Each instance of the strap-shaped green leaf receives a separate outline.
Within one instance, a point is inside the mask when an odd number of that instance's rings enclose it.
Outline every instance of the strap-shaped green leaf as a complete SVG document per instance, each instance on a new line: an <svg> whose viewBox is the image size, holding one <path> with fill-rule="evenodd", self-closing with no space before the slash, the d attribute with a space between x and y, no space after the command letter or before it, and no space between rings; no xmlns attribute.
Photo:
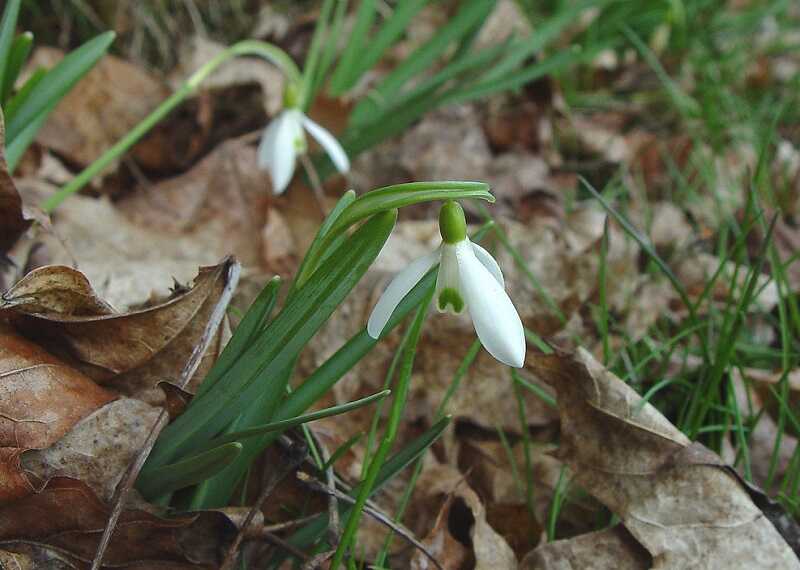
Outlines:
<svg viewBox="0 0 800 570"><path fill-rule="evenodd" d="M247 403L258 397L266 388L258 379L269 381L287 368L299 352L328 318L370 266L388 238L397 218L397 210L390 210L373 217L344 242L320 267L312 280L302 287L247 351L230 369L228 373L200 398L194 399L186 411L163 431L143 471L157 467L189 453L219 433L239 415Z"/></svg>
<svg viewBox="0 0 800 570"><path fill-rule="evenodd" d="M214 438L207 445L211 448L227 443L242 440L272 432L288 430L299 425L325 418L346 413L383 399L390 394L392 390L384 390L366 397L306 414L253 427Z"/></svg>
<svg viewBox="0 0 800 570"><path fill-rule="evenodd" d="M280 289L281 279L277 276L270 280L250 307L208 375L204 378L194 397L199 397L206 393L231 367L246 351L256 339L263 328L277 301L277 295Z"/></svg>
<svg viewBox="0 0 800 570"><path fill-rule="evenodd" d="M59 100L86 74L105 53L115 38L114 32L106 32L92 39L64 57L36 86L14 114L8 121L6 135L8 140L12 140L42 113Z"/></svg>
<svg viewBox="0 0 800 570"><path fill-rule="evenodd" d="M5 84L5 80L8 63L15 32L21 1L22 0L7 0L3 13L2 20L0 20L0 88Z"/></svg>
<svg viewBox="0 0 800 570"><path fill-rule="evenodd" d="M33 38L33 33L26 32L17 36L12 43L6 64L5 72L0 84L2 90L0 93L0 104L4 104L10 97L15 83L24 64L26 62L32 48Z"/></svg>
<svg viewBox="0 0 800 570"><path fill-rule="evenodd" d="M234 461L241 452L243 446L237 442L232 442L192 456L175 463L169 464L140 475L137 481L137 487L144 496L155 497L195 484L212 476Z"/></svg>

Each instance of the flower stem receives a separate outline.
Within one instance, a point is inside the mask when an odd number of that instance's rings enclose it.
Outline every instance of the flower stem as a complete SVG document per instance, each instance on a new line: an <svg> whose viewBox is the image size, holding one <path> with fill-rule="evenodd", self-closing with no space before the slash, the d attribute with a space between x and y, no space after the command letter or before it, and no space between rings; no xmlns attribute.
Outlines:
<svg viewBox="0 0 800 570"><path fill-rule="evenodd" d="M338 570L343 560L345 553L355 536L363 509L375 483L380 470L384 463L396 438L407 400L413 366L422 328L433 293L432 289L420 305L412 324L402 359L400 372L394 392L394 396L386 429L379 446L362 481L356 500L330 566L331 570Z"/></svg>
<svg viewBox="0 0 800 570"><path fill-rule="evenodd" d="M41 206L45 212L51 212L68 197L81 189L111 163L135 144L178 105L195 91L203 81L221 64L234 57L248 55L261 56L274 64L283 71L292 84L302 85L302 78L299 68L283 50L269 43L251 40L245 40L229 47L210 60L186 80L178 89L119 141L58 191L46 199Z"/></svg>

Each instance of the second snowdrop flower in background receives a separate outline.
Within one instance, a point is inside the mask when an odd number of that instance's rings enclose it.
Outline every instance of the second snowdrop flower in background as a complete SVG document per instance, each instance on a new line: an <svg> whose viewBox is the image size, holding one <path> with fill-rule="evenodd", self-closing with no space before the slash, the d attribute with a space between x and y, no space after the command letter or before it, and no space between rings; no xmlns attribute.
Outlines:
<svg viewBox="0 0 800 570"><path fill-rule="evenodd" d="M284 97L285 109L267 126L261 139L258 150L258 166L270 172L274 194L281 194L286 190L294 174L297 157L307 151L306 131L312 136L329 156L339 172L344 173L349 171L350 165L348 157L341 145L329 131L305 115L297 105L297 89L288 87Z"/></svg>
<svg viewBox="0 0 800 570"><path fill-rule="evenodd" d="M470 315L478 337L484 347L494 358L503 363L518 368L523 366L526 348L523 326L517 312L505 291L503 275L496 261L486 250L468 239L463 208L456 202L448 201L441 208L439 222L443 243L437 250L412 262L409 266L395 276L371 313L367 327L368 334L373 338L378 338L398 304L433 266L440 264L437 280L435 297L437 308L440 312L460 313L466 309Z"/></svg>

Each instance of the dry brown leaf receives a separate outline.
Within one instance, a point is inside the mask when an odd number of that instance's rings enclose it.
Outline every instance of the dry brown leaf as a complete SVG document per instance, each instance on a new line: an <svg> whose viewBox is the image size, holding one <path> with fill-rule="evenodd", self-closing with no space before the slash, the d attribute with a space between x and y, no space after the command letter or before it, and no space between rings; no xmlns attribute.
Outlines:
<svg viewBox="0 0 800 570"><path fill-rule="evenodd" d="M99 537L108 517L107 507L83 482L59 476L51 480L41 491L14 502L0 505L0 545L9 552L46 552L80 568L86 568L94 557ZM104 559L104 567L149 568L162 567L180 569L217 567L225 544L232 538L236 528L223 513L207 512L198 516L162 519L143 511L127 510L122 515Z"/></svg>
<svg viewBox="0 0 800 570"><path fill-rule="evenodd" d="M97 385L81 373L18 334L4 322L0 321L0 433L0 502L7 501L29 494L40 482L25 473L20 462L21 455L25 450L47 448L69 431L77 422L113 399L114 395Z"/></svg>
<svg viewBox="0 0 800 570"><path fill-rule="evenodd" d="M19 335L6 324L0 323L0 374L2 378L0 404L0 446L26 449L47 447L59 439L79 420L113 399L114 395L94 383L90 379L33 343Z"/></svg>
<svg viewBox="0 0 800 570"><path fill-rule="evenodd" d="M463 568L468 566L463 562L472 562L469 566L479 570L516 570L517 562L513 551L504 538L491 527L487 520L485 507L476 493L466 483L460 473L452 468L441 465L427 470L419 479L417 489L425 495L424 501L428 504L443 495L446 499L437 517L433 528L423 541L431 550L436 558L448 568ZM412 559L411 567L417 570L428 570L433 568L433 563L417 551ZM442 556L453 556L451 561Z"/></svg>
<svg viewBox="0 0 800 570"><path fill-rule="evenodd" d="M621 524L613 528L585 534L571 539L552 542L539 547L522 560L519 570L582 570L590 568L597 570L603 569L624 570L647 570L653 567L652 560L647 552L627 531Z"/></svg>
<svg viewBox="0 0 800 570"><path fill-rule="evenodd" d="M228 269L233 260L229 258L219 265L201 268L192 289L178 289L170 300L152 307L122 314L75 315L56 312L39 312L31 310L43 304L36 300L39 292L48 300L52 290L48 286L59 272L66 276L59 282L63 287L76 286L71 290L62 290L62 297L73 293L81 299L98 297L90 289L88 294L84 282L74 279L74 269L53 267L49 269L50 280L30 280L21 300L7 295L0 306L11 307L16 327L55 353L63 354L97 380L106 382L122 393L141 396L156 386L160 381L177 379L187 360L204 333L209 316L219 301L227 281ZM194 377L200 379L212 364L221 348L218 338ZM42 289L34 288L38 282Z"/></svg>
<svg viewBox="0 0 800 570"><path fill-rule="evenodd" d="M129 221L106 199L97 199L74 195L59 207L54 227L63 241L46 236L43 241L47 249L47 264L74 266L86 275L98 295L118 310L139 306L167 293L175 281L187 282L195 275L198 266L214 264L220 257L216 251L209 251L204 244L197 244L191 237L175 236L139 227Z"/></svg>
<svg viewBox="0 0 800 570"><path fill-rule="evenodd" d="M37 141L75 165L86 166L96 159L126 134L165 99L169 93L165 86L140 67L112 55L107 55L101 59L59 103L37 135ZM61 60L63 52L54 48L37 47L29 64L33 68L40 66L51 67Z"/></svg>
<svg viewBox="0 0 800 570"><path fill-rule="evenodd" d="M153 232L163 241L182 240L193 245L186 253L185 258L196 252L214 252L217 258L233 253L245 267L259 267L263 259L260 235L267 222L269 191L269 177L267 172L256 167L256 149L239 138L221 144L188 172L147 187L141 187L135 193L116 204L119 211L139 229ZM77 253L79 260L81 253L79 249Z"/></svg>
<svg viewBox="0 0 800 570"><path fill-rule="evenodd" d="M113 308L96 295L85 275L78 271L64 266L45 266L33 270L2 294L0 308L33 313L53 313L65 316L98 316L114 313Z"/></svg>
<svg viewBox="0 0 800 570"><path fill-rule="evenodd" d="M48 448L30 451L22 456L22 465L26 472L44 481L57 476L68 477L79 480L91 488L98 497L105 501L110 500L120 479L145 442L148 434L157 421L160 410L141 401L127 398L121 398L107 404L79 422L64 436Z"/></svg>
<svg viewBox="0 0 800 570"><path fill-rule="evenodd" d="M2 264L4 256L17 240L27 229L32 222L23 215L23 204L20 196L9 173L5 157L5 133L3 116L0 111L0 264Z"/></svg>
<svg viewBox="0 0 800 570"><path fill-rule="evenodd" d="M540 377L556 389L561 419L561 456L575 474L576 481L617 514L629 532L653 557L653 568L665 569L724 568L734 569L765 568L800 568L800 562L776 528L754 502L736 475L715 454L698 444L693 444L652 406L643 402L636 392L606 370L585 350L579 349L576 354L530 355L527 364Z"/></svg>

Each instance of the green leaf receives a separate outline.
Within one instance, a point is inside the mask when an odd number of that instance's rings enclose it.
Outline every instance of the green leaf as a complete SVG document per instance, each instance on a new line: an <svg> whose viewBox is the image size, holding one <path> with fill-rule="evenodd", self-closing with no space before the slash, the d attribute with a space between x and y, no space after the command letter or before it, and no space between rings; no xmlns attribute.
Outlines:
<svg viewBox="0 0 800 570"><path fill-rule="evenodd" d="M337 0L324 0L318 17L316 23L310 46L306 55L305 62L302 75L304 88L303 91L303 99L300 106L304 111L308 111L308 105L312 99L315 91L314 86L316 82L323 46L330 43L324 41L328 33L329 21L334 4ZM345 2L339 2L340 5Z"/></svg>
<svg viewBox="0 0 800 570"><path fill-rule="evenodd" d="M321 225L299 267L297 273L298 276L305 272L310 259L317 259L321 260L322 256L320 249L323 244L325 236L328 234L331 228L341 215L356 199L355 191L347 190L337 202L333 209L327 216ZM298 279L294 279L293 290L298 285Z"/></svg>
<svg viewBox="0 0 800 570"><path fill-rule="evenodd" d="M37 133L43 125L48 116L56 106L56 101L41 113L18 134L10 144L6 147L6 159L9 172L13 173L16 166L27 148L33 141Z"/></svg>
<svg viewBox="0 0 800 570"><path fill-rule="evenodd" d="M217 361L199 386L194 398L202 396L217 382L246 351L258 337L275 306L281 283L281 279L277 276L270 280L250 307Z"/></svg>
<svg viewBox="0 0 800 570"><path fill-rule="evenodd" d="M272 432L288 430L299 425L325 418L346 413L383 399L390 394L392 390L384 390L369 396L314 412L249 428L244 430L234 432L212 439L207 445L211 448L230 442L238 441Z"/></svg>
<svg viewBox="0 0 800 570"><path fill-rule="evenodd" d="M12 44L8 58L5 74L0 83L0 104L5 104L11 95L14 85L25 62L26 62L31 50L33 41L33 34L28 31L16 37Z"/></svg>
<svg viewBox="0 0 800 570"><path fill-rule="evenodd" d="M349 39L338 65L331 78L330 88L332 96L339 96L351 86L350 79L353 75L354 68L365 52L370 51L363 49L371 28L375 19L375 8L376 0L362 0L357 13L355 23L349 35Z"/></svg>
<svg viewBox="0 0 800 570"><path fill-rule="evenodd" d="M137 487L145 496L156 497L195 484L212 476L234 461L241 452L243 446L237 442L232 442L192 456L178 462L166 465L141 474L137 481Z"/></svg>
<svg viewBox="0 0 800 570"><path fill-rule="evenodd" d="M451 62L431 77L419 82L412 89L392 94L380 99L372 98L364 98L360 100L348 118L348 129L366 128L371 124L383 122L383 118L388 114L412 104L414 100L420 97L431 99L436 98L436 91L445 84L467 73L485 69L508 49L510 42L505 42L461 57Z"/></svg>
<svg viewBox="0 0 800 570"><path fill-rule="evenodd" d="M380 99L401 90L408 80L430 68L441 54L454 42L472 30L477 24L485 19L492 10L495 4L494 0L474 0L463 4L458 13L428 41L417 49L389 74L376 88L374 96Z"/></svg>
<svg viewBox="0 0 800 570"><path fill-rule="evenodd" d="M398 3L392 15L370 41L368 50L363 50L347 71L343 80L336 90L332 89L331 94L337 97L352 88L368 70L375 66L388 48L394 44L406 30L411 19L427 4L429 0L406 0Z"/></svg>
<svg viewBox="0 0 800 570"><path fill-rule="evenodd" d="M21 0L8 0L4 9L2 20L0 20L0 87L4 86L6 81L6 75L10 59L10 55L14 38Z"/></svg>
<svg viewBox="0 0 800 570"><path fill-rule="evenodd" d="M419 203L441 200L481 199L493 204L495 197L489 192L489 185L482 182L458 181L434 181L432 182L417 182L400 184L383 187L362 195L346 208L331 229L329 233L335 233L356 223L378 212L391 208L399 208Z"/></svg>
<svg viewBox="0 0 800 570"><path fill-rule="evenodd" d="M349 238L320 266L315 279L303 286L246 352L214 386L200 398L194 399L186 411L164 430L143 470L152 469L189 453L225 428L240 414L243 407L268 388L256 381L261 378L269 382L288 367L299 352L328 318L366 271L382 248L396 222L397 210L392 210L373 217Z"/></svg>
<svg viewBox="0 0 800 570"><path fill-rule="evenodd" d="M32 91L13 116L8 122L6 135L8 140L12 140L22 132L27 126L59 100L88 72L105 53L115 38L114 32L106 32L89 41L63 58L58 64L51 69Z"/></svg>
<svg viewBox="0 0 800 570"><path fill-rule="evenodd" d="M564 50L540 62L535 63L525 69L511 71L506 76L492 79L483 80L471 86L454 89L447 95L443 97L442 104L451 104L462 103L484 98L495 93L517 89L539 78L582 61L591 59L596 56L597 50L581 50L577 48Z"/></svg>

